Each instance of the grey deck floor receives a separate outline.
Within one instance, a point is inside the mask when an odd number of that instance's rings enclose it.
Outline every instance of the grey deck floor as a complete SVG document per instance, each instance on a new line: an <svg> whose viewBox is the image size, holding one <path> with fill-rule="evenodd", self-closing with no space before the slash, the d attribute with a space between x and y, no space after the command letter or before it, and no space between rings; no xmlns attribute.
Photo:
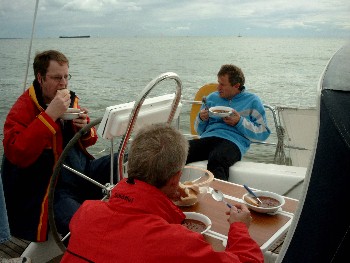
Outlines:
<svg viewBox="0 0 350 263"><path fill-rule="evenodd" d="M29 244L31 242L13 237L8 241L4 243L0 244L0 261L1 263L1 259L8 259L13 258L20 257ZM62 256L59 256L46 263L59 263Z"/></svg>
<svg viewBox="0 0 350 263"><path fill-rule="evenodd" d="M0 244L0 258L11 258L20 257L20 256L29 244L31 242L13 237L8 241L4 243Z"/></svg>

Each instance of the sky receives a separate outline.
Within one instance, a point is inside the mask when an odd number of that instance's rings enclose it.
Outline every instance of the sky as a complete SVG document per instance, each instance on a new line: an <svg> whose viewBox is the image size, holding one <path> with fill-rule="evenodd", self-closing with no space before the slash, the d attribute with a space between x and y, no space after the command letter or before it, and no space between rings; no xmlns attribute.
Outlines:
<svg viewBox="0 0 350 263"><path fill-rule="evenodd" d="M133 0L39 0L36 16L34 36L40 38L79 35L89 35L93 37L153 36L233 36L237 35L259 37L299 37L350 38L350 0L240 0ZM35 12L36 0L0 0L0 38L31 38L32 28Z"/></svg>

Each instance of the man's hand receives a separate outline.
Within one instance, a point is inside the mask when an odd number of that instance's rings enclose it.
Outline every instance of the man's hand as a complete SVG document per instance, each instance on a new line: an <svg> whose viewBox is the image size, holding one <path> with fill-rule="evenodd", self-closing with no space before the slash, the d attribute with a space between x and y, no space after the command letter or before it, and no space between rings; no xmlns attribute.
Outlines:
<svg viewBox="0 0 350 263"><path fill-rule="evenodd" d="M228 222L231 224L235 222L241 222L243 223L249 228L252 218L249 210L245 204L236 204L229 210L231 211L227 211L226 214L229 215Z"/></svg>
<svg viewBox="0 0 350 263"><path fill-rule="evenodd" d="M239 121L240 119L240 115L236 110L232 109L232 113L228 116L223 118L223 121L227 124L231 126L235 126Z"/></svg>
<svg viewBox="0 0 350 263"><path fill-rule="evenodd" d="M79 114L79 118L77 118L73 120L73 124L81 129L85 127L88 123L87 121L88 115L88 109L86 108L81 108L81 112L83 112Z"/></svg>
<svg viewBox="0 0 350 263"><path fill-rule="evenodd" d="M209 111L206 109L202 109L200 112L199 116L202 121L207 121L209 118Z"/></svg>
<svg viewBox="0 0 350 263"><path fill-rule="evenodd" d="M66 112L71 102L69 89L64 88L66 89L57 90L55 97L52 100L48 106L45 112L55 121Z"/></svg>

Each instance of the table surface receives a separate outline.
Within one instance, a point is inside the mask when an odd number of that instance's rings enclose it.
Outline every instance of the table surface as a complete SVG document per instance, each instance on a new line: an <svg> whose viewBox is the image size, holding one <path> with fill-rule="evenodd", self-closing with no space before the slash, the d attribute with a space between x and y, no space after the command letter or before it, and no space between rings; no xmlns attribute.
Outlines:
<svg viewBox="0 0 350 263"><path fill-rule="evenodd" d="M282 210L273 215L259 213L251 210L251 215L253 219L249 228L249 232L251 236L260 246L263 252L267 251L281 236L285 234L289 227L293 218L293 214L297 208L298 204L297 200L285 197L285 205L282 206ZM198 212L206 215L212 220L212 225L210 231L206 234L204 236L207 241L212 244L214 250L221 251L225 249L225 243L227 240L227 235L229 228L228 217L225 213L229 208L222 202L215 201L212 197L210 193L203 196L199 202L192 206L180 208L185 212ZM210 185L211 188L217 189L223 192L226 201L232 204L243 203L241 198L246 192L245 188L241 185L215 179Z"/></svg>

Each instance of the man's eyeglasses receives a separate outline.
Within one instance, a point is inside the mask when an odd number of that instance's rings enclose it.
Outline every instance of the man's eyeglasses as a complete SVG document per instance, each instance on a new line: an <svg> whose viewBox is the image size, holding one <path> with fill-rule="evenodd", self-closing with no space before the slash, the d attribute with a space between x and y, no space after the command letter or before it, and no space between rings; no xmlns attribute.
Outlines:
<svg viewBox="0 0 350 263"><path fill-rule="evenodd" d="M51 79L57 82L61 82L62 78L63 79L66 81L70 80L71 78L71 74L67 74L69 75L59 76L55 76L45 75L47 76Z"/></svg>

